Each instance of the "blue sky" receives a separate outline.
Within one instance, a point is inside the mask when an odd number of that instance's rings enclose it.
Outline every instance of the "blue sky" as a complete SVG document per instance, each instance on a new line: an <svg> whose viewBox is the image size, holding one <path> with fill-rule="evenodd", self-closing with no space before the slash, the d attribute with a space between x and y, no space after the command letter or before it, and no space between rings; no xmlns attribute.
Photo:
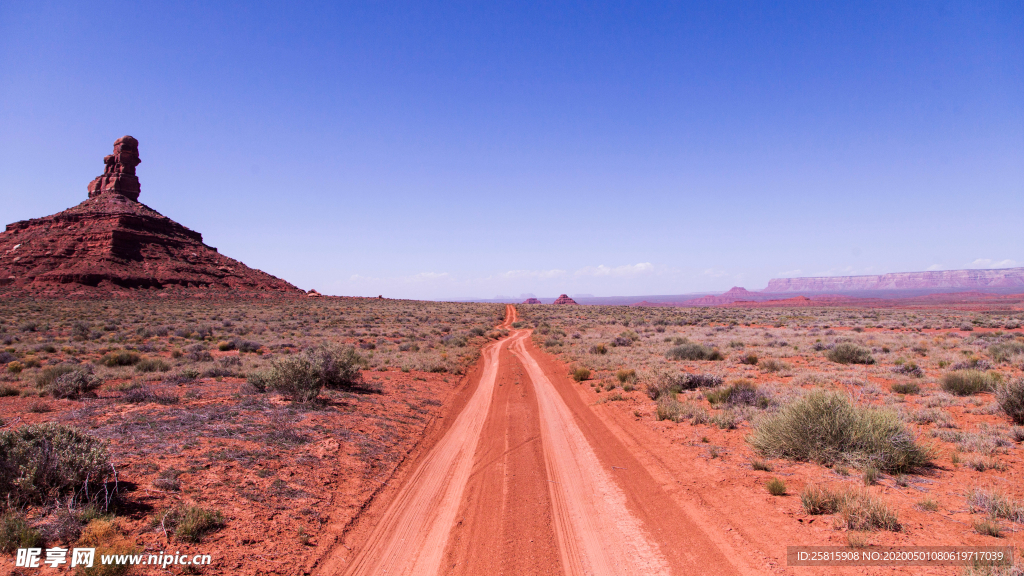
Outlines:
<svg viewBox="0 0 1024 576"><path fill-rule="evenodd" d="M373 3L41 2L0 4L0 219L3 223L50 214L80 202L116 138L127 133L140 139L142 202L204 234L207 243L248 264L323 293L435 299L530 294L638 295L763 288L771 277L849 274L1024 265L1024 3L924 2L506 3Z"/></svg>

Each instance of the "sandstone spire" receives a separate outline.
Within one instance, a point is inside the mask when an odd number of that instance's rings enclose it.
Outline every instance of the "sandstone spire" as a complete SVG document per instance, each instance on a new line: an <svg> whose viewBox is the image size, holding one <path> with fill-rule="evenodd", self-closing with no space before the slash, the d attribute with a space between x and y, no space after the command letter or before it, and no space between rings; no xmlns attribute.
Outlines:
<svg viewBox="0 0 1024 576"><path fill-rule="evenodd" d="M126 135L115 141L113 154L107 155L104 159L105 168L103 175L97 177L88 185L89 199L100 194L110 192L119 194L137 202L140 192L140 183L135 172L136 166L141 162L138 150L138 140L131 136Z"/></svg>

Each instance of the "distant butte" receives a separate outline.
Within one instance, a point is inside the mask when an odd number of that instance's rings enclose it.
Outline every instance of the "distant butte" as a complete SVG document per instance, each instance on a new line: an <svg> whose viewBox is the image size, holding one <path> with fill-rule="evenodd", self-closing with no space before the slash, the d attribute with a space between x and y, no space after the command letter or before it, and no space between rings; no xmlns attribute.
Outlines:
<svg viewBox="0 0 1024 576"><path fill-rule="evenodd" d="M569 297L565 294L561 294L552 304L578 304L573 299Z"/></svg>
<svg viewBox="0 0 1024 576"><path fill-rule="evenodd" d="M529 298L522 303L524 304L541 304L542 302L537 298Z"/></svg>
<svg viewBox="0 0 1024 576"><path fill-rule="evenodd" d="M11 223L0 235L0 289L4 294L49 295L76 294L85 295L146 289L223 294L258 294L303 295L303 291L283 280L222 255L202 242L202 235L185 227L137 201L142 190L135 170L140 161L137 140L129 135L115 141L113 154L104 157L105 171L88 185L88 199L74 207L50 216Z"/></svg>

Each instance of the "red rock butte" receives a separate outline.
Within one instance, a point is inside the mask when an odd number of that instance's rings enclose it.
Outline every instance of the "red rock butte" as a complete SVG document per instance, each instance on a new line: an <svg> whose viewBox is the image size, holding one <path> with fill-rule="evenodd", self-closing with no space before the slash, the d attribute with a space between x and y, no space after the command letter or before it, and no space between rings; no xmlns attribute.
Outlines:
<svg viewBox="0 0 1024 576"><path fill-rule="evenodd" d="M527 299L522 303L525 304L541 304L542 302L537 298L532 298L532 297Z"/></svg>
<svg viewBox="0 0 1024 576"><path fill-rule="evenodd" d="M569 297L565 294L561 294L552 304L578 304L573 299Z"/></svg>
<svg viewBox="0 0 1024 576"><path fill-rule="evenodd" d="M248 293L301 295L305 292L283 280L220 254L217 249L204 244L200 234L164 216L138 201L141 189L135 170L140 163L138 141L129 135L115 141L113 154L104 157L105 172L88 184L88 199L76 206L53 215L9 224L0 235L0 289L7 294L49 295L78 294L84 295L132 290L200 291L206 293Z"/></svg>

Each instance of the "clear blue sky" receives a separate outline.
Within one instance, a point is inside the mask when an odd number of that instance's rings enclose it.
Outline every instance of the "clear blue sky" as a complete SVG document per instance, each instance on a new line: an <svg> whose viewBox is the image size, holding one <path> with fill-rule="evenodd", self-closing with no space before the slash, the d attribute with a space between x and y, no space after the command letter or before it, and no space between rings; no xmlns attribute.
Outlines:
<svg viewBox="0 0 1024 576"><path fill-rule="evenodd" d="M4 223L53 213L80 202L116 138L128 133L140 139L142 202L199 232L223 253L306 287L332 294L435 298L573 294L630 295L763 288L771 277L1024 265L1024 5L1020 2L814 2L742 3L427 3L0 2L0 219Z"/></svg>

